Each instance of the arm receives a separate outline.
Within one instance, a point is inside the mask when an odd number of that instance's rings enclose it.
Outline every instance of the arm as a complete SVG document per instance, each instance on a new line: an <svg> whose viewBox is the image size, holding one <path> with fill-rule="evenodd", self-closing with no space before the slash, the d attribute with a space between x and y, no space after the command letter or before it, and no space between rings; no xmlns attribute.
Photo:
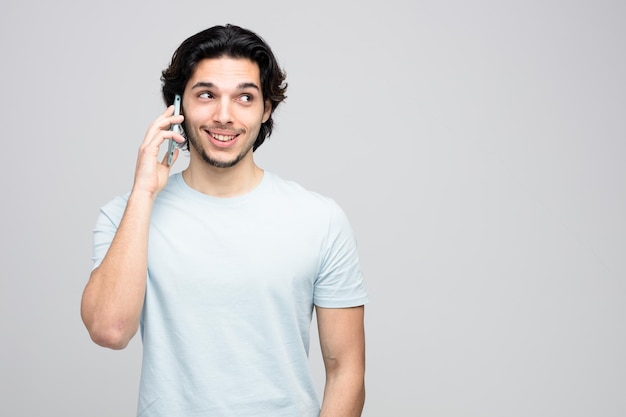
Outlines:
<svg viewBox="0 0 626 417"><path fill-rule="evenodd" d="M320 417L360 417L364 405L365 395L364 377L365 365L364 306L350 308L339 308L333 309L316 307L317 320L322 354L326 372L326 381Z"/></svg>
<svg viewBox="0 0 626 417"><path fill-rule="evenodd" d="M172 116L174 106L170 106L150 127L139 150L134 183L126 208L118 229L102 262L92 273L83 293L81 305L81 316L93 341L101 346L117 349L123 349L137 332L145 294L148 250L148 236L152 206L157 194L165 187L170 169L166 162L167 154L161 163L157 162L160 144L168 138L173 138L178 142L185 140L180 134L167 130L172 123L181 123L183 116Z"/></svg>

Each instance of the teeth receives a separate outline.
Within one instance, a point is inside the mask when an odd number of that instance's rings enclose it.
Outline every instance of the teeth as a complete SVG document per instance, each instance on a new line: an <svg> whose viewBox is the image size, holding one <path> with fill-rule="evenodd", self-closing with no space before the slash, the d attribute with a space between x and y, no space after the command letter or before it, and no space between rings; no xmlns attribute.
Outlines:
<svg viewBox="0 0 626 417"><path fill-rule="evenodd" d="M231 135L226 135L212 134L212 137L220 141L225 142L229 141L235 138L235 135L229 136Z"/></svg>

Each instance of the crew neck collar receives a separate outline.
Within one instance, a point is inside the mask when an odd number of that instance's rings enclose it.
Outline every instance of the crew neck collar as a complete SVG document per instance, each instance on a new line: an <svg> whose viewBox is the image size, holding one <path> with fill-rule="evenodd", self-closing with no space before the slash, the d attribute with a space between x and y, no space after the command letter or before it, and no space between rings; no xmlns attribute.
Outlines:
<svg viewBox="0 0 626 417"><path fill-rule="evenodd" d="M217 197L202 193L190 187L185 181L181 172L174 174L171 179L175 182L176 187L183 191L187 195L197 200L222 205L235 205L243 203L252 199L262 191L267 185L270 180L271 174L264 170L261 180L252 190L240 195L232 197Z"/></svg>

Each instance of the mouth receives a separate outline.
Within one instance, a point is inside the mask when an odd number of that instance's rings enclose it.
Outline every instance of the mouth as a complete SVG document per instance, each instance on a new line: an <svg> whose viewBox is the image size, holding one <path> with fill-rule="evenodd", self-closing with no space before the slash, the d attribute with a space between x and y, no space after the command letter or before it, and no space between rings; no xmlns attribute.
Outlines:
<svg viewBox="0 0 626 417"><path fill-rule="evenodd" d="M230 135L212 134L210 133L211 136L215 139L221 142L229 142L233 140L237 135Z"/></svg>
<svg viewBox="0 0 626 417"><path fill-rule="evenodd" d="M214 139L220 142L225 143L229 142L235 139L239 134L238 134L234 132L225 132L207 131L208 134Z"/></svg>

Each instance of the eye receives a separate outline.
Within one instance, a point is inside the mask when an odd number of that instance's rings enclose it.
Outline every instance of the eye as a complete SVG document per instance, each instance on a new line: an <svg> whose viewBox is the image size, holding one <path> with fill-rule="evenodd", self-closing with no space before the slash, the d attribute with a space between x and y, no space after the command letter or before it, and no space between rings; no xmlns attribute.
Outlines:
<svg viewBox="0 0 626 417"><path fill-rule="evenodd" d="M240 100L243 102L251 102L253 98L252 95L248 94L244 94L240 96Z"/></svg>
<svg viewBox="0 0 626 417"><path fill-rule="evenodd" d="M213 98L213 95L209 92L200 92L202 93L198 94L198 97L204 99L208 99Z"/></svg>

